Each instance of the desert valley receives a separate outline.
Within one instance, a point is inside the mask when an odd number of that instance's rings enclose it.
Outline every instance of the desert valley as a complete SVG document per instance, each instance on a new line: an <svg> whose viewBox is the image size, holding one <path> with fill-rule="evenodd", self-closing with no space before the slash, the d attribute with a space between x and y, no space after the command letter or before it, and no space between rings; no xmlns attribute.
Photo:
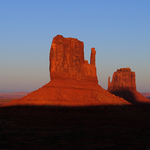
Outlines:
<svg viewBox="0 0 150 150"><path fill-rule="evenodd" d="M91 48L90 63L84 59L84 43L75 38L66 38L61 35L58 35L54 37L51 45L49 59L50 63L49 68L51 81L40 88L30 93L0 93L0 126L1 132L0 149L150 149L150 99L149 101L150 93L138 93L136 86L136 73L132 72L130 68L121 68L114 72L111 82L108 76L108 89L106 90L101 87L98 83L95 59L96 51L94 47Z"/></svg>

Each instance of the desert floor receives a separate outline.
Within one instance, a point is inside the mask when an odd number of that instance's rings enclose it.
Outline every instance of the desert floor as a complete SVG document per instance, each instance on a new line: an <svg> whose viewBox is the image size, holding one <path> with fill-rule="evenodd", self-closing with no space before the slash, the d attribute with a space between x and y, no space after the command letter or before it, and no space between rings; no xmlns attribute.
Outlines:
<svg viewBox="0 0 150 150"><path fill-rule="evenodd" d="M43 106L26 106L4 107L0 107L0 149L111 149L109 150L116 149L150 149L150 111L140 109L130 105L127 106L104 106L82 107L65 107Z"/></svg>
<svg viewBox="0 0 150 150"><path fill-rule="evenodd" d="M0 98L0 106L8 103L12 100L14 99L12 98Z"/></svg>

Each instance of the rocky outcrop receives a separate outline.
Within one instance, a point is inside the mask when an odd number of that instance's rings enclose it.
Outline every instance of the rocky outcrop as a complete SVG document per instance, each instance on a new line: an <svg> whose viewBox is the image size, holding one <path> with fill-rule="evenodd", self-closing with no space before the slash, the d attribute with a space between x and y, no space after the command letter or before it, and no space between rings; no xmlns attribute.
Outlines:
<svg viewBox="0 0 150 150"><path fill-rule="evenodd" d="M10 102L7 106L18 105L40 105L63 106L79 106L112 105L130 105L130 103L126 101L122 98L120 98L103 89L98 83L96 72L95 57L96 53L95 48L91 48L90 65L87 60L84 60L84 46L83 42L79 41L78 39L72 38L65 38L61 35L57 35L57 36L53 38L52 44L50 50L50 54L49 58L50 62L50 66L49 68L51 81L42 87L37 90L30 93L23 98L14 100Z"/></svg>
<svg viewBox="0 0 150 150"><path fill-rule="evenodd" d="M125 90L136 90L135 76L135 72L132 72L130 68L123 68L119 69L115 72L114 73L112 78L112 82L110 82L110 76L108 79L108 91L112 92L115 91L120 90L118 91Z"/></svg>
<svg viewBox="0 0 150 150"><path fill-rule="evenodd" d="M110 76L108 79L108 91L113 94L117 96L121 97L130 102L140 107L147 108L149 109L150 107L150 100L138 92L137 93L136 87L135 72L132 72L130 68L122 68L120 69L119 69L115 72L114 73L112 78L112 82L110 82Z"/></svg>
<svg viewBox="0 0 150 150"><path fill-rule="evenodd" d="M89 82L98 83L96 72L95 59L96 52L94 47L91 50L91 60L90 65L87 60L84 60L84 43L75 38L64 38L64 37L60 35L56 35L58 36L54 37L52 43L50 51L50 70L50 76L51 80L56 79L68 79L80 81L84 81Z"/></svg>

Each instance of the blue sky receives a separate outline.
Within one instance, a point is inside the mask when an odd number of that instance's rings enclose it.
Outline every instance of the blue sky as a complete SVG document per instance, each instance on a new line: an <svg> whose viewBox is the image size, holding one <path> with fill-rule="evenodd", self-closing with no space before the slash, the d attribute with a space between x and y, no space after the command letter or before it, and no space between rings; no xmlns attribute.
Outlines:
<svg viewBox="0 0 150 150"><path fill-rule="evenodd" d="M108 77L109 75L112 79L113 72L120 68L129 67L136 73L136 78L137 90L140 92L150 92L150 16L150 0L54 0L0 0L0 92L30 92L39 88L50 81L49 72L49 53L51 44L53 37L59 34L63 35L65 37L70 37L77 38L84 42L84 49L85 57L89 62L91 47L95 47L96 51L96 60L97 72L99 83L103 88L107 89Z"/></svg>

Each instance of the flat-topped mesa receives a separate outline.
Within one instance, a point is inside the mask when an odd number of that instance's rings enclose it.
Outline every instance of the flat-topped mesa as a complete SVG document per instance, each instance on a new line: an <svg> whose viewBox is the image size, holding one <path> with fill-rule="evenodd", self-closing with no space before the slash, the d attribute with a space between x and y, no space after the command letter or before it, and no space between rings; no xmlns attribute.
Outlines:
<svg viewBox="0 0 150 150"><path fill-rule="evenodd" d="M51 80L56 79L69 79L79 81L83 81L96 83L98 84L97 76L96 74L95 59L95 55L96 53L95 48L92 48L91 51L91 60L90 65L87 60L84 60L84 43L75 38L65 38L61 35L58 35L53 38L53 39L50 51L50 58L49 56L50 64L50 76Z"/></svg>
<svg viewBox="0 0 150 150"><path fill-rule="evenodd" d="M115 72L114 73L112 78L112 82L110 82L110 76L108 79L108 91L112 92L114 91L118 91L131 90L136 91L135 75L135 72L132 72L130 68L121 68L119 69Z"/></svg>

